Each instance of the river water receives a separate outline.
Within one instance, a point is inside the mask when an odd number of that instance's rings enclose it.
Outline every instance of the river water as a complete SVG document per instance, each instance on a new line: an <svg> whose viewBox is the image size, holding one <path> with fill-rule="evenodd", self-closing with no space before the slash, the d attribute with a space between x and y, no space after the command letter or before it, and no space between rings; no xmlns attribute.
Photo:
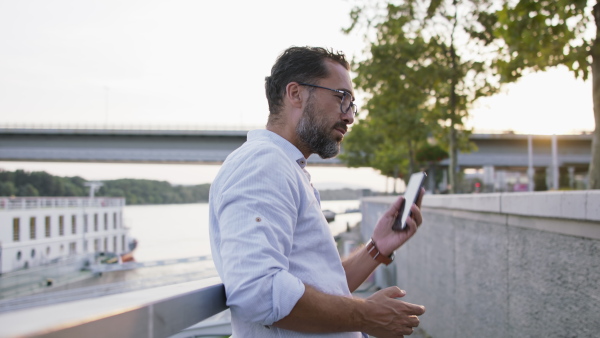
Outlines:
<svg viewBox="0 0 600 338"><path fill-rule="evenodd" d="M138 240L138 246L134 254L136 261L141 262L211 255L208 229L209 209L207 203L191 204L127 206L124 209L124 221L126 226L130 228L130 235ZM328 224L333 236L346 230L347 225L353 226L362 219L359 212L343 213L349 209L358 209L360 204L359 200L345 200L341 201L321 201L322 209L328 209L337 213L334 221Z"/></svg>

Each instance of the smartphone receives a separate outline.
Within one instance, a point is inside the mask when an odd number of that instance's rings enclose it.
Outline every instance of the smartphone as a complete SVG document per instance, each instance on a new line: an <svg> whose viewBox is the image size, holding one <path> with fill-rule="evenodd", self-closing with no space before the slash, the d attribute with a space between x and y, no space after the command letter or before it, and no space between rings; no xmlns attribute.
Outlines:
<svg viewBox="0 0 600 338"><path fill-rule="evenodd" d="M404 230L406 227L406 220L410 217L411 213L410 209L412 205L416 203L419 197L424 181L427 176L425 172L418 172L412 174L403 196L405 200L404 204L404 208L401 214L398 215L392 227L393 230L398 231Z"/></svg>

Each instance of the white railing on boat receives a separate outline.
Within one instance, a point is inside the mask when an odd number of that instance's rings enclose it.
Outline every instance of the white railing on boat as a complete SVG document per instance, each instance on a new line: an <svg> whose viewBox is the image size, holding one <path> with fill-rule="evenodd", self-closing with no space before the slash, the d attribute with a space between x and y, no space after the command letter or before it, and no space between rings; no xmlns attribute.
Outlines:
<svg viewBox="0 0 600 338"><path fill-rule="evenodd" d="M47 208L71 208L94 207L121 207L125 206L125 198L117 197L98 197L94 198L84 197L0 197L0 210L34 209Z"/></svg>

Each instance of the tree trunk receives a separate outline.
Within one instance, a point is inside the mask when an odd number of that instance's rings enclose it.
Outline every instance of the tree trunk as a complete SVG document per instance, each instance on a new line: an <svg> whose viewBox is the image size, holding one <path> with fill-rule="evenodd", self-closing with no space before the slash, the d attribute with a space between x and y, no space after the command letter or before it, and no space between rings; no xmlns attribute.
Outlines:
<svg viewBox="0 0 600 338"><path fill-rule="evenodd" d="M414 173L416 169L415 152L413 142L410 140L408 140L408 144L409 160L409 171L407 177L411 177L409 176Z"/></svg>
<svg viewBox="0 0 600 338"><path fill-rule="evenodd" d="M450 186L449 193L453 194L458 192L456 184L457 184L456 174L457 172L457 137L454 123L453 121L450 128L449 143L449 167L448 171L449 177L449 184Z"/></svg>
<svg viewBox="0 0 600 338"><path fill-rule="evenodd" d="M454 34L457 24L457 1L453 0L453 5L455 8L450 44L450 52L452 73L451 80L449 107L450 111L450 124L449 147L449 175L450 193L453 194L458 192L457 187L457 181L456 177L457 171L457 159L458 151L456 126L457 112L457 104L458 106L456 89L457 85L457 57L454 45Z"/></svg>
<svg viewBox="0 0 600 338"><path fill-rule="evenodd" d="M592 79L593 101L593 106L595 121L595 130L593 134L591 154L591 159L589 169L589 189L600 189L600 107L600 3L596 3L593 8L593 10L596 26L596 38L593 42L591 50L592 56Z"/></svg>
<svg viewBox="0 0 600 338"><path fill-rule="evenodd" d="M398 165L395 165L394 168L393 189L393 194L396 195L397 193L396 187L397 185L398 176L399 168L398 170Z"/></svg>
<svg viewBox="0 0 600 338"><path fill-rule="evenodd" d="M450 187L449 192L452 194L457 193L457 181L456 177L457 169L457 156L458 152L456 124L457 108L456 79L456 56L454 47L452 44L450 48L453 73L451 78L450 97L449 103L450 117L449 144L449 183Z"/></svg>

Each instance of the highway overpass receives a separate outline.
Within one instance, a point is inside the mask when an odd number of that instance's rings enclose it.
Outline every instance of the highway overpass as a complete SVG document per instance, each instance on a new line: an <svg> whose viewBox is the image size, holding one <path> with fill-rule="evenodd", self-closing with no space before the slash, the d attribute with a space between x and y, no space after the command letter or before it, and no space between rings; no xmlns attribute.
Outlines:
<svg viewBox="0 0 600 338"><path fill-rule="evenodd" d="M221 164L228 154L241 145L246 139L247 130L155 130L123 129L9 128L0 128L0 161L108 162ZM480 168L492 166L498 169L517 170L528 167L528 135L510 134L472 134L471 139L478 148L476 152L459 154L458 163L461 168ZM574 167L578 172L587 170L591 157L591 145L592 137L589 133L580 135L557 135L558 166ZM533 135L532 139L534 167L548 167L552 165L551 136ZM314 165L342 165L337 159L324 160L314 155L308 161ZM447 167L448 159L440 164Z"/></svg>

